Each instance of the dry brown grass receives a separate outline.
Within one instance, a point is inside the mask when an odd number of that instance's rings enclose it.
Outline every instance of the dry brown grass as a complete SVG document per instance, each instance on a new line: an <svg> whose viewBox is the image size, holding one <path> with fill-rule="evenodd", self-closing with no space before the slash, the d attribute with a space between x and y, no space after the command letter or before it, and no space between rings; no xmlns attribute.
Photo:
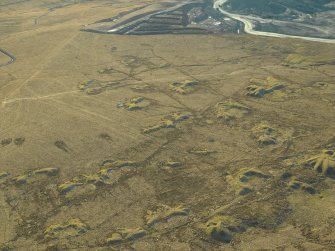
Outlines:
<svg viewBox="0 0 335 251"><path fill-rule="evenodd" d="M242 35L199 36L195 35L133 36L102 35L79 31L85 25L150 2L120 2L90 1L71 5L48 12L42 1L35 0L0 8L0 46L18 59L15 63L0 69L0 142L12 139L8 144L0 145L0 246L18 250L44 250L48 248L87 250L107 250L106 241L117 229L145 229L146 235L137 240L122 240L121 248L132 248L136 250L238 250L312 248L325 250L334 248L333 202L334 181L305 166L301 161L323 149L334 146L334 67L331 60L335 58L335 46L294 40L265 38ZM118 159L132 159L140 165L110 172L113 181L72 197L63 196L58 190L59 186L78 177L88 177L104 169L104 165ZM212 212L228 205L220 214L246 222L248 231L234 234L233 243L226 244L215 241L198 229L197 225L207 223ZM271 174L271 182L258 183L256 191L243 196L235 192L236 188L227 182L227 176L236 179L241 169L254 167ZM268 75L285 82L285 98L277 99L271 95L258 98L245 96L245 90L251 78L266 79ZM188 217L175 217L156 224L154 230L147 228L145 222L146 212L161 205L168 205L172 208L182 206L189 209ZM43 231L49 226L66 222L70 219L80 219L90 230L82 234L60 235L59 239L42 241ZM230 100L244 105L250 110L231 125L216 119L215 105ZM254 137L252 127L266 120L283 134L280 144L260 145ZM180 111L192 114L192 119L175 124L175 128L147 134L143 130ZM44 167L58 168L59 173L56 177L41 179L22 185L15 183L13 178L23 176ZM321 194L311 195L300 190L288 191L288 181L282 178L284 173L289 173L301 182L313 186ZM88 95L78 89L78 84L93 78L103 83L116 82L95 95ZM181 95L171 90L169 84L186 80L195 81L202 84L187 95ZM319 52L318 58L326 58L322 65L300 64L288 64L287 59L292 54L301 54L308 58L316 58L315 51ZM125 103L134 97L142 97L151 104L143 109L132 111L117 108L118 103ZM161 164L173 160L182 163L180 167L162 171ZM15 144L15 139L24 139L23 144ZM307 211L303 201L310 201ZM104 69L114 69L103 74ZM5 60L0 55L0 64ZM328 85L316 85L321 82Z"/></svg>

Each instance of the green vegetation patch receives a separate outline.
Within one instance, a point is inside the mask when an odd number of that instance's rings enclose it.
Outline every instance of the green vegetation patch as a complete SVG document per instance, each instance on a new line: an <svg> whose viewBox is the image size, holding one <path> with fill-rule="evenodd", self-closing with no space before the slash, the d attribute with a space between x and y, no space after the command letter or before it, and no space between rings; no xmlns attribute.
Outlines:
<svg viewBox="0 0 335 251"><path fill-rule="evenodd" d="M139 96L138 97L134 97L130 99L130 101L123 103L118 104L118 106L119 108L123 108L129 111L141 110L142 109L150 105L150 102L143 97Z"/></svg>
<svg viewBox="0 0 335 251"><path fill-rule="evenodd" d="M313 186L299 180L295 177L292 177L290 181L287 183L288 187L292 190L301 190L310 194L316 194L317 192L315 188Z"/></svg>
<svg viewBox="0 0 335 251"><path fill-rule="evenodd" d="M148 210L145 218L146 222L146 224L150 227L154 225L165 221L173 217L182 216L186 216L190 213L189 209L181 206L175 207L171 207L164 205L159 206L155 211Z"/></svg>
<svg viewBox="0 0 335 251"><path fill-rule="evenodd" d="M200 225L200 227L209 238L214 240L217 241L227 243L231 242L235 233L242 232L246 229L242 226L241 222L234 218L230 216L215 216L207 221L205 224Z"/></svg>
<svg viewBox="0 0 335 251"><path fill-rule="evenodd" d="M111 81L105 82L99 80L93 79L91 80L87 80L80 83L79 82L78 89L80 90L88 95L96 95L106 91L107 88L112 87L120 83Z"/></svg>
<svg viewBox="0 0 335 251"><path fill-rule="evenodd" d="M270 94L274 92L278 92L282 90L285 86L281 83L281 81L277 79L270 76L263 80L264 79L257 79L253 78L249 81L251 84L247 86L246 91L246 95L248 96L261 98L268 94Z"/></svg>
<svg viewBox="0 0 335 251"><path fill-rule="evenodd" d="M142 228L121 228L123 229L119 229L111 234L109 238L108 236L106 243L110 245L122 243L120 242L124 241L130 241L138 239L145 236L147 233L147 231Z"/></svg>
<svg viewBox="0 0 335 251"><path fill-rule="evenodd" d="M170 85L170 89L180 94L181 94L185 95L190 93L194 91L197 85L199 85L200 84L196 81L189 80L185 80L181 82L175 82L171 84Z"/></svg>
<svg viewBox="0 0 335 251"><path fill-rule="evenodd" d="M250 112L250 108L239 103L232 101L227 101L223 102L220 102L215 105L215 113L217 118L226 121L228 121L241 118L246 114L248 114Z"/></svg>
<svg viewBox="0 0 335 251"><path fill-rule="evenodd" d="M47 168L43 168L32 171L29 171L27 174L21 175L18 176L13 178L14 183L20 185L32 182L40 178L57 176L59 173L59 169L57 168L53 168L49 167Z"/></svg>
<svg viewBox="0 0 335 251"><path fill-rule="evenodd" d="M73 198L71 197L81 196L85 194L90 193L95 191L97 185L109 184L112 172L118 170L122 168L137 167L138 163L131 161L118 160L110 163L105 164L97 173L91 174L83 174L75 177L71 180L59 185L58 188L59 192L67 198Z"/></svg>
<svg viewBox="0 0 335 251"><path fill-rule="evenodd" d="M314 156L305 161L308 166L314 167L313 168L313 169L322 174L330 178L335 179L335 152L332 150L322 150L320 154Z"/></svg>
<svg viewBox="0 0 335 251"><path fill-rule="evenodd" d="M10 176L10 173L5 171L4 172L0 172L0 184L6 182L7 181L9 176Z"/></svg>
<svg viewBox="0 0 335 251"><path fill-rule="evenodd" d="M253 135L257 140L260 145L273 145L278 143L279 132L268 124L264 122L262 123L261 123L252 128L252 133Z"/></svg>
<svg viewBox="0 0 335 251"><path fill-rule="evenodd" d="M211 154L212 153L216 153L213 151L211 151L204 147L200 147L202 148L194 148L189 151L189 153L201 156L207 156Z"/></svg>
<svg viewBox="0 0 335 251"><path fill-rule="evenodd" d="M255 168L243 168L236 174L227 176L227 180L229 184L233 186L236 191L237 194L243 196L255 191L257 191L263 187L266 182L271 176Z"/></svg>
<svg viewBox="0 0 335 251"><path fill-rule="evenodd" d="M158 123L154 125L143 129L143 133L147 134L150 133L158 131L162 129L172 128L176 128L176 124L177 124L186 120L190 119L192 116L190 113L186 112L183 112L179 113L174 113L165 117Z"/></svg>
<svg viewBox="0 0 335 251"><path fill-rule="evenodd" d="M165 170L170 170L175 169L182 166L182 163L180 162L172 161L168 161L166 162L160 163L160 168L164 169Z"/></svg>
<svg viewBox="0 0 335 251"><path fill-rule="evenodd" d="M4 179L10 175L10 173L8 172L0 172L0 180L3 179Z"/></svg>
<svg viewBox="0 0 335 251"><path fill-rule="evenodd" d="M44 230L44 235L45 239L49 240L52 239L60 239L73 237L86 233L89 229L89 228L86 224L82 223L80 219L71 219L67 222L62 224L58 224L52 225L46 228L45 232Z"/></svg>

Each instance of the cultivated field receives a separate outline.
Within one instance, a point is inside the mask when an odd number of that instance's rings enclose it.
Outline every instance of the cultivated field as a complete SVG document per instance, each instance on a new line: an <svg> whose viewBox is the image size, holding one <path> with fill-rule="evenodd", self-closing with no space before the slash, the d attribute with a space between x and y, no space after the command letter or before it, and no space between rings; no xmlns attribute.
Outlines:
<svg viewBox="0 0 335 251"><path fill-rule="evenodd" d="M335 250L335 134L335 45L284 39L265 38L246 35L178 35L132 36L99 34L79 31L87 25L154 2L146 1L47 1L37 0L16 2L7 0L0 3L0 48L17 59L13 63L5 65L11 58L0 52L0 250L291 250Z"/></svg>

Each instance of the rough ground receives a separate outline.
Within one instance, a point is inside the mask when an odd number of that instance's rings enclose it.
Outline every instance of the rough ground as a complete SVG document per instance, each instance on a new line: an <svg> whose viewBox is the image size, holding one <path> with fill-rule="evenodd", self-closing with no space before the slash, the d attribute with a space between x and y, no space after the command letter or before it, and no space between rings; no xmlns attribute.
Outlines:
<svg viewBox="0 0 335 251"><path fill-rule="evenodd" d="M75 1L65 6L63 1L36 1L4 2L0 8L0 48L16 57L15 62L0 69L0 250L258 250L335 250L335 244L335 176L335 112L335 47L331 45L291 40L263 38L245 35L192 35L126 36L94 34L79 31L85 25L149 3L145 2ZM11 60L0 54L0 65Z"/></svg>

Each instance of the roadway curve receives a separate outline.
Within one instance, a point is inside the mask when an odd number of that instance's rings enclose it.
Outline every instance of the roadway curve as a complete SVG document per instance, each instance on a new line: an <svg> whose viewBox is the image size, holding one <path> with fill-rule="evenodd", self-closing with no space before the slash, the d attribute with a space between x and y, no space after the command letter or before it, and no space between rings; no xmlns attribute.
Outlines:
<svg viewBox="0 0 335 251"><path fill-rule="evenodd" d="M16 58L4 50L0 48L0 53L1 53L7 56L7 58L8 56L10 60L7 62L3 64L0 64L0 68L6 66L15 62Z"/></svg>
<svg viewBox="0 0 335 251"><path fill-rule="evenodd" d="M267 32L259 31L254 30L254 24L248 19L245 16L236 14L230 13L223 9L224 5L228 0L216 0L214 3L213 7L218 10L223 14L231 18L239 21L243 23L244 25L244 31L248 34L263 36L282 38L293 38L300 39L317 42L328 43L335 43L335 39L328 39L322 38L308 37L300 36L288 35L284 34Z"/></svg>

